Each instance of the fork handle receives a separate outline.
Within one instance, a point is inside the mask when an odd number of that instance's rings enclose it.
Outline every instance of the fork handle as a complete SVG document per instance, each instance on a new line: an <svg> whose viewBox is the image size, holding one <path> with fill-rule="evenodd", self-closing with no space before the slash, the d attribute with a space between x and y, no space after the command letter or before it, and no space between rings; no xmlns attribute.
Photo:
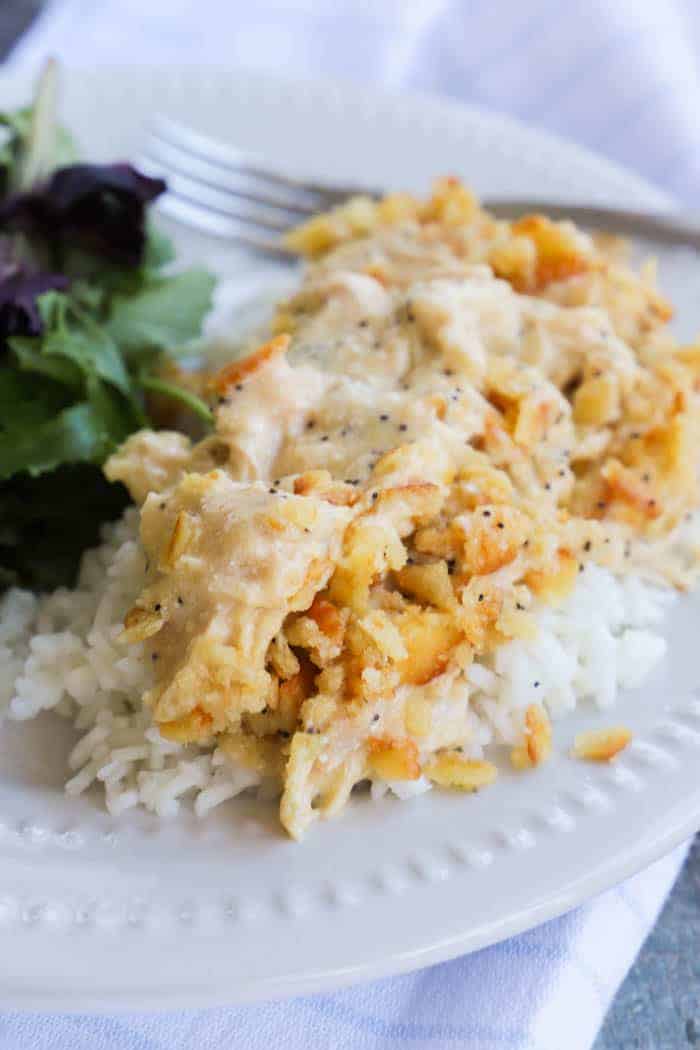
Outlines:
<svg viewBox="0 0 700 1050"><path fill-rule="evenodd" d="M542 213L555 220L569 219L582 226L604 231L642 237L668 244L690 247L700 251L700 221L677 212L649 212L602 206L594 206L560 203L529 199L495 199L484 201L484 207L500 219L509 220L515 219L525 214Z"/></svg>
<svg viewBox="0 0 700 1050"><path fill-rule="evenodd" d="M640 237L665 244L688 247L700 252L700 219L680 212L643 211L600 205L587 205L528 198L486 198L481 205L499 219L510 221L528 214L541 213L556 221L570 220L583 227L615 234ZM313 184L314 191L325 194L327 206L341 204L350 197L358 193L378 199L383 195L377 191L357 186L331 187Z"/></svg>

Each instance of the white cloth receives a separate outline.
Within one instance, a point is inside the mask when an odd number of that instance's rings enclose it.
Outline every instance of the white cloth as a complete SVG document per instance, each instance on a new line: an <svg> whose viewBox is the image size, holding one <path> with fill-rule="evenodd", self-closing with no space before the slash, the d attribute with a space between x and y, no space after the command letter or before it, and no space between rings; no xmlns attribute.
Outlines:
<svg viewBox="0 0 700 1050"><path fill-rule="evenodd" d="M696 0L577 0L563 5L556 0L252 0L56 0L15 51L14 60L35 63L49 50L74 63L184 61L279 70L304 76L320 74L440 92L500 110L563 134L630 166L692 204L700 188L700 122L697 118L697 100L700 96L700 7Z"/></svg>
<svg viewBox="0 0 700 1050"><path fill-rule="evenodd" d="M700 186L700 126L696 114L699 84L700 16L695 0L669 0L664 4L641 4L636 0L593 0L565 5L551 0L331 0L56 0L15 50L11 61L35 66L50 52L72 64L187 61L272 69L308 76L318 74L438 91L505 111L577 140L635 168L676 195L691 201ZM610 1001L650 929L683 861L685 849L679 849L641 874L568 915L504 944L429 970L328 995L287 1003L168 1015L79 1018L6 1014L0 1018L0 1050L186 1050L377 1050L463 1048L470 1050L589 1050Z"/></svg>

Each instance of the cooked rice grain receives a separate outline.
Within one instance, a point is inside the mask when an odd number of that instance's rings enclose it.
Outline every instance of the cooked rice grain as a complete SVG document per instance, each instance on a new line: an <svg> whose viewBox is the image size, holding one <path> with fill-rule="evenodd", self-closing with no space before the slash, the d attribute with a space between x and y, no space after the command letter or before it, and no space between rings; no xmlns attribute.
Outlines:
<svg viewBox="0 0 700 1050"><path fill-rule="evenodd" d="M221 765L215 750L187 747L164 739L152 725L148 712L142 708L140 697L149 684L149 671L140 646L125 646L118 641L124 616L142 587L145 565L138 539L138 512L130 509L119 523L105 528L103 545L85 555L76 590L61 589L39 600L27 592L12 589L0 601L0 656L10 671L3 679L0 700L12 719L25 720L49 709L71 718L81 735L67 759L72 775L65 785L68 795L79 795L96 782L102 786L108 811L115 816L139 804L162 817L177 814L182 796L195 795L195 811L201 816L220 803L259 783L259 777L247 770L235 770L229 761Z"/></svg>

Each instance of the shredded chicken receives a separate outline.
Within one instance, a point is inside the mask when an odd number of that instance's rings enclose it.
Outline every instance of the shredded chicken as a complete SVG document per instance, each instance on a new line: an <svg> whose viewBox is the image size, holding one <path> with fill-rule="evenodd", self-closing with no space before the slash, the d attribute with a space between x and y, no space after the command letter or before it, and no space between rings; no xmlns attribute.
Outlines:
<svg viewBox="0 0 700 1050"><path fill-rule="evenodd" d="M471 734L467 704L444 700L457 694L472 660L509 639L533 634L532 602L558 602L569 593L586 561L688 587L698 568L675 548L676 530L698 504L697 482L700 352L677 347L665 329L671 311L654 287L573 227L532 216L510 225L490 218L459 183L444 179L426 203L398 194L378 203L359 199L296 230L290 243L312 258L300 291L278 309L273 340L213 378L216 432L194 447L174 433L137 433L107 464L107 475L125 482L142 508L142 537L150 567L147 587L125 622L126 638L147 641L157 683L145 698L162 733L184 742L218 738L224 752L280 782L282 822L298 838L315 818L341 809L355 784L365 778L428 779L468 791L491 783L496 768L463 755ZM548 758L552 741L547 714L534 703L527 711L513 765L529 769Z"/></svg>

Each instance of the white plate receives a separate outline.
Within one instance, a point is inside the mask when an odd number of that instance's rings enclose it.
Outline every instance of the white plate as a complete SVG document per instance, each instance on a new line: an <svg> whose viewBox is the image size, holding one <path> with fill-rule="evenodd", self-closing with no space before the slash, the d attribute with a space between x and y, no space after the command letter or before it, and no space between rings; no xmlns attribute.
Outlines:
<svg viewBox="0 0 700 1050"><path fill-rule="evenodd" d="M669 621L670 656L645 690L624 700L612 717L633 727L636 742L613 767L589 768L566 757L575 730L601 722L590 709L558 725L556 757L545 767L526 776L505 772L497 784L476 798L433 793L410 802L354 800L341 819L316 827L301 846L282 837L273 808L250 802L233 802L199 824L190 816L162 826L145 814L114 821L100 810L98 798L65 799L60 790L71 733L56 717L5 727L0 735L2 806L0 830L0 1003L14 1007L135 1009L221 1003L306 993L426 965L497 941L561 913L652 861L700 826L700 705L694 647L700 634L700 602L684 598ZM435 173L458 172L484 193L527 193L651 206L669 203L636 177L569 145L490 114L421 98L397 98L326 84L281 83L260 77L173 69L167 71L117 70L70 75L65 88L65 115L91 156L111 158L135 152L152 106L263 153L294 171L422 190ZM686 254L664 257L672 293L683 302L682 321L690 330L699 320L693 268ZM252 261L232 251L183 235L181 245L189 256L207 252L223 269L249 281ZM0 80L4 101L26 98L26 85Z"/></svg>

